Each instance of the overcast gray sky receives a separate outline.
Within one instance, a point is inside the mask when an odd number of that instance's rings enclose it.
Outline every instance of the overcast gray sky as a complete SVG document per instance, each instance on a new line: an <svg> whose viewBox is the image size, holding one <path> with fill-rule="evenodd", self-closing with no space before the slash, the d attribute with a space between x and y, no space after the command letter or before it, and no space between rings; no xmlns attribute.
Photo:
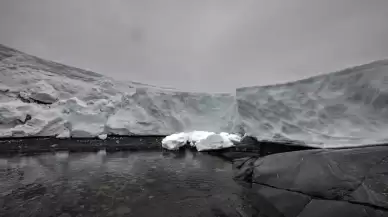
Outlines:
<svg viewBox="0 0 388 217"><path fill-rule="evenodd" d="M137 81L156 85L174 87L183 90L221 92L234 91L235 87L269 84L288 81L328 72L350 66L388 57L388 0L0 0L0 43L37 56L101 73L117 78Z"/></svg>

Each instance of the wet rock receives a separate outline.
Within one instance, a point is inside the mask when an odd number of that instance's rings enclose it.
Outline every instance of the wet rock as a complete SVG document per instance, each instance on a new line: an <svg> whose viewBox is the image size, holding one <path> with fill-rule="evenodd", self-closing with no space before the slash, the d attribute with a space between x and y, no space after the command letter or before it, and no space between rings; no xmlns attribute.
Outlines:
<svg viewBox="0 0 388 217"><path fill-rule="evenodd" d="M388 175L388 145L371 147L331 150L306 150L274 154L263 157L253 158L247 154L245 158L234 160L235 180L248 184L250 193L266 200L286 217L301 216L318 217L341 216L388 216ZM262 209L261 204L256 204L257 209Z"/></svg>

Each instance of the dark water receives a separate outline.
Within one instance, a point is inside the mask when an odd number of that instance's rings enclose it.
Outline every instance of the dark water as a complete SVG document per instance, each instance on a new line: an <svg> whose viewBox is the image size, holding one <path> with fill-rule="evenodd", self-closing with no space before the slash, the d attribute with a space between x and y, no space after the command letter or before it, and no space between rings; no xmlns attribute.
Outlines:
<svg viewBox="0 0 388 217"><path fill-rule="evenodd" d="M73 154L61 153L24 157L0 158L0 216L59 216L63 217L76 216L137 216L142 217L153 216L164 217L187 216L245 216L244 189L233 180L232 165L222 159L205 154L188 152L175 153L167 152L126 152L107 154L101 153L77 153Z"/></svg>

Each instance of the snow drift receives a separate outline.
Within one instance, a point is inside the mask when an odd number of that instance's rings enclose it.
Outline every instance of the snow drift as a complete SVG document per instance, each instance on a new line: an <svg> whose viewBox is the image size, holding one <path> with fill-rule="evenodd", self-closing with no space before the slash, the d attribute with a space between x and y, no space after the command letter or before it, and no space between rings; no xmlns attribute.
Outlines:
<svg viewBox="0 0 388 217"><path fill-rule="evenodd" d="M270 86L241 88L236 91L238 110L241 121L241 126L248 135L255 137L259 140L278 141L290 141L296 144L319 147L332 147L355 146L374 144L388 143L388 60L385 60L351 68L338 72L314 77L296 82Z"/></svg>
<svg viewBox="0 0 388 217"><path fill-rule="evenodd" d="M96 73L44 60L0 45L0 137L56 136L60 138L72 137L83 138L98 137L103 139L107 135L167 135L182 131L192 131L198 129L221 132L222 131L231 132L235 124L236 110L234 96L230 94L215 94L178 92L167 88L159 88L134 82L125 82L117 81Z"/></svg>

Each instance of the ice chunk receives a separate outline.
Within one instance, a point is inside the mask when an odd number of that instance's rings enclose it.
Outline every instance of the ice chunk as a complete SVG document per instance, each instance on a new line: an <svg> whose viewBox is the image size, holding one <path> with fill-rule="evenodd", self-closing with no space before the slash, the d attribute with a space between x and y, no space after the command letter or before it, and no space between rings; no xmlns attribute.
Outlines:
<svg viewBox="0 0 388 217"><path fill-rule="evenodd" d="M234 144L226 137L219 134L212 134L210 135L204 139L200 140L201 141L196 142L195 146L199 152L200 151L215 150L219 149L228 148L234 146Z"/></svg>
<svg viewBox="0 0 388 217"><path fill-rule="evenodd" d="M63 119L63 117L59 115L58 116L54 116L49 119L45 119L44 125L41 130L37 135L38 136L49 136L58 135L67 130L68 131L67 127L65 125L67 121Z"/></svg>
<svg viewBox="0 0 388 217"><path fill-rule="evenodd" d="M130 135L129 128L131 120L131 119L127 117L131 117L131 115L129 111L123 110L119 110L119 111L109 117L106 123L106 126L109 132L109 133L117 135Z"/></svg>
<svg viewBox="0 0 388 217"><path fill-rule="evenodd" d="M72 127L71 133L71 137L76 138L92 138L97 136L104 131L104 129L103 125L95 124L90 124L80 123Z"/></svg>
<svg viewBox="0 0 388 217"><path fill-rule="evenodd" d="M195 148L199 151L214 150L220 149L227 148L234 146L234 142L239 142L242 138L239 136L234 134L224 133L217 134L213 132L201 131L195 131L191 132L184 132L173 134L167 137L162 140L162 147L171 150L177 150L181 147L186 146L184 145L189 144L193 147L197 147Z"/></svg>
<svg viewBox="0 0 388 217"><path fill-rule="evenodd" d="M63 123L61 118L57 116L50 116L50 112L44 112L42 116L42 114L35 115L32 119L21 125L18 125L11 129L13 136L18 136L22 137L31 136L48 136L54 134L58 131L60 131L60 128L63 127Z"/></svg>
<svg viewBox="0 0 388 217"><path fill-rule="evenodd" d="M15 125L21 122L25 122L27 118L27 115L34 109L32 104L24 103L20 101L13 101L11 102L1 103L0 106L0 124L8 125L11 124Z"/></svg>
<svg viewBox="0 0 388 217"><path fill-rule="evenodd" d="M183 132L179 133L173 134L172 135L165 137L162 141L162 147L169 150L177 150L181 147L187 144L188 140L188 134Z"/></svg>
<svg viewBox="0 0 388 217"><path fill-rule="evenodd" d="M61 114L60 110L53 108L35 108L38 109L36 113L31 115L31 120L28 120L23 126L27 125L32 127L36 129L30 133L30 135L39 136L50 136L55 135L61 132L65 129L64 125L66 121L63 118Z"/></svg>
<svg viewBox="0 0 388 217"><path fill-rule="evenodd" d="M230 140L231 142L236 143L240 143L242 138L241 137L241 136L234 134L230 134L225 132L221 132L220 135Z"/></svg>
<svg viewBox="0 0 388 217"><path fill-rule="evenodd" d="M70 138L70 131L67 129L65 129L65 130L56 136L56 138L62 138L60 139L65 138Z"/></svg>
<svg viewBox="0 0 388 217"><path fill-rule="evenodd" d="M112 101L105 99L101 99L94 101L92 105L90 107L94 110L92 111L102 112L106 112L110 114L112 114L115 110L115 106Z"/></svg>
<svg viewBox="0 0 388 217"><path fill-rule="evenodd" d="M102 140L108 139L107 138L107 134L102 134L97 137Z"/></svg>
<svg viewBox="0 0 388 217"><path fill-rule="evenodd" d="M96 137L104 132L105 128L106 117L105 116L100 114L101 113L85 112L75 112L70 114L68 118L69 128L71 132L71 137L80 138L91 138Z"/></svg>
<svg viewBox="0 0 388 217"><path fill-rule="evenodd" d="M80 101L77 97L73 97L65 100L61 100L57 103L59 107L62 107L64 112L66 113L80 111L87 108L87 104L81 100Z"/></svg>
<svg viewBox="0 0 388 217"><path fill-rule="evenodd" d="M21 96L25 96L42 103L51 104L57 101L58 97L58 92L51 85L44 81L39 81L31 86L26 90L21 92Z"/></svg>
<svg viewBox="0 0 388 217"><path fill-rule="evenodd" d="M53 108L49 108L38 104L30 103L26 103L19 101L0 103L0 123L2 127L7 128L3 130L2 136L4 137L8 135L11 136L23 137L30 136L50 136L55 135L63 131L65 122L61 114L60 110Z"/></svg>
<svg viewBox="0 0 388 217"><path fill-rule="evenodd" d="M195 131L188 133L188 140L190 144L190 145L194 147L197 142L207 138L209 136L215 134L214 132L200 131Z"/></svg>

